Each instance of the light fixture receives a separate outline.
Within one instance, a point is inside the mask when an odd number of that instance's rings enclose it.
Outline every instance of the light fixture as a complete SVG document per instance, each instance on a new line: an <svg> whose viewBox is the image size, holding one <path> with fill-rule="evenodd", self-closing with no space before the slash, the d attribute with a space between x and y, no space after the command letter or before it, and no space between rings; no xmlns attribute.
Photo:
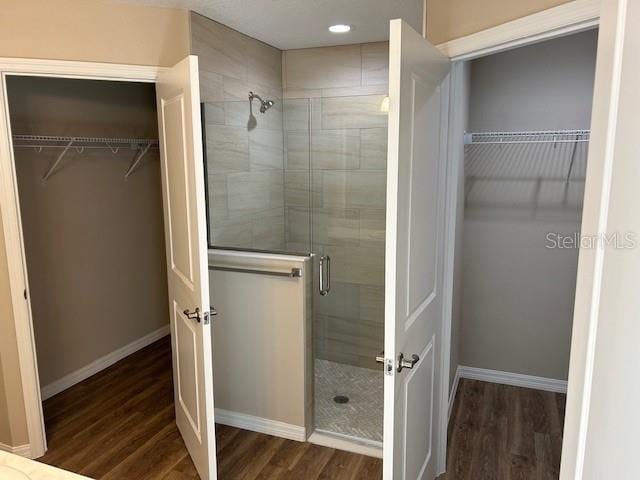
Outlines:
<svg viewBox="0 0 640 480"><path fill-rule="evenodd" d="M328 27L329 31L333 33L346 33L350 31L351 30L351 26L350 25L342 24L335 24L337 25L332 25Z"/></svg>
<svg viewBox="0 0 640 480"><path fill-rule="evenodd" d="M380 111L383 113L389 113L389 98L390 97L386 96L381 100Z"/></svg>

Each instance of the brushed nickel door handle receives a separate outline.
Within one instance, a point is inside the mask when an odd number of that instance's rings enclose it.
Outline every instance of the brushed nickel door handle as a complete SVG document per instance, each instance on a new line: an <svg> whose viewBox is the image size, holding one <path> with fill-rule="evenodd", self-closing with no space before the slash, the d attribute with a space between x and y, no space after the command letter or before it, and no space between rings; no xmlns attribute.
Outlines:
<svg viewBox="0 0 640 480"><path fill-rule="evenodd" d="M405 368L411 369L418 363L420 359L416 353L412 355L411 359L405 359L404 354L400 353L398 360L397 372L401 372Z"/></svg>
<svg viewBox="0 0 640 480"><path fill-rule="evenodd" d="M198 307L192 312L191 312L187 309L183 311L183 314L189 319L195 320L199 323L201 322L200 311L199 307Z"/></svg>

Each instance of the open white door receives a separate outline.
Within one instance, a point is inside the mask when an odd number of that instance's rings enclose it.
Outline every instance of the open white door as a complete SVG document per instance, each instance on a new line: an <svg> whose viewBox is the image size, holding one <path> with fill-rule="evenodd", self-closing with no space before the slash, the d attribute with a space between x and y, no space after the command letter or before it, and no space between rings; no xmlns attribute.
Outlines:
<svg viewBox="0 0 640 480"><path fill-rule="evenodd" d="M449 60L402 20L392 20L390 34L389 133L388 150L385 277L384 479L389 480L434 479L437 472L437 434L440 420L440 383L443 278L444 189L449 90L448 85Z"/></svg>
<svg viewBox="0 0 640 480"><path fill-rule="evenodd" d="M215 435L212 370L212 357L206 229L206 217L197 56L189 56L159 76L156 87L158 111L164 217L167 261L176 421L189 453L202 480L216 479Z"/></svg>

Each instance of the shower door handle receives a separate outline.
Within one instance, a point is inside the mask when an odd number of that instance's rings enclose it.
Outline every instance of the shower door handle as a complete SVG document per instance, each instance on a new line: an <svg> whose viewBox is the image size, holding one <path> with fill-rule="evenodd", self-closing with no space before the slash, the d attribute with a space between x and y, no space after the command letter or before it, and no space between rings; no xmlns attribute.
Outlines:
<svg viewBox="0 0 640 480"><path fill-rule="evenodd" d="M321 256L319 260L319 292L321 296L326 296L329 292L331 287L330 278L330 265L331 259L327 254L326 256Z"/></svg>

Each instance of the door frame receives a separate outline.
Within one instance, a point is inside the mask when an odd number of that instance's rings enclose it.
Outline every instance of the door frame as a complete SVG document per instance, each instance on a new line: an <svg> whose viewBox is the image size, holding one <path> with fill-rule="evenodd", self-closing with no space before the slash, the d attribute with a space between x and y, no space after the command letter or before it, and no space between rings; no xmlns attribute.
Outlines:
<svg viewBox="0 0 640 480"><path fill-rule="evenodd" d="M5 79L7 75L36 76L94 80L125 81L145 83L155 83L159 74L167 69L165 67L37 59L9 58L0 58L0 207L9 275L9 283L23 396L29 442L25 445L16 447L21 455L31 458L38 458L46 453L46 439L34 336L30 296L23 297L28 285L28 277L21 219L12 140L10 133L10 123Z"/></svg>
<svg viewBox="0 0 640 480"><path fill-rule="evenodd" d="M456 229L456 213L458 205L458 177L464 164L464 149L460 147L465 126L463 113L466 106L457 100L466 87L463 75L463 62L500 52L596 28L600 23L601 0L573 0L562 5L545 10L466 36L436 45L453 62L450 75L451 91L445 198L445 257L444 288L441 371L441 383L442 387L440 422L438 433L438 472L446 471L447 437L449 412L455 399L457 378L450 392L451 353L451 333L453 310L453 294ZM567 403L567 415L580 416L580 425L565 425L565 434L574 437L586 435L586 404L579 405L580 411L576 413L569 411L577 406ZM592 363L595 341L592 341L586 354L579 359L572 358L572 364L578 360L582 363L572 365L572 372L581 370L585 378ZM569 375L569 391L581 391L588 388L587 380L582 384L576 375ZM576 462L577 454L573 451L570 456L572 462ZM576 317L573 322L574 326L585 320ZM563 463L570 460L563 450ZM454 140L459 139L459 146Z"/></svg>

